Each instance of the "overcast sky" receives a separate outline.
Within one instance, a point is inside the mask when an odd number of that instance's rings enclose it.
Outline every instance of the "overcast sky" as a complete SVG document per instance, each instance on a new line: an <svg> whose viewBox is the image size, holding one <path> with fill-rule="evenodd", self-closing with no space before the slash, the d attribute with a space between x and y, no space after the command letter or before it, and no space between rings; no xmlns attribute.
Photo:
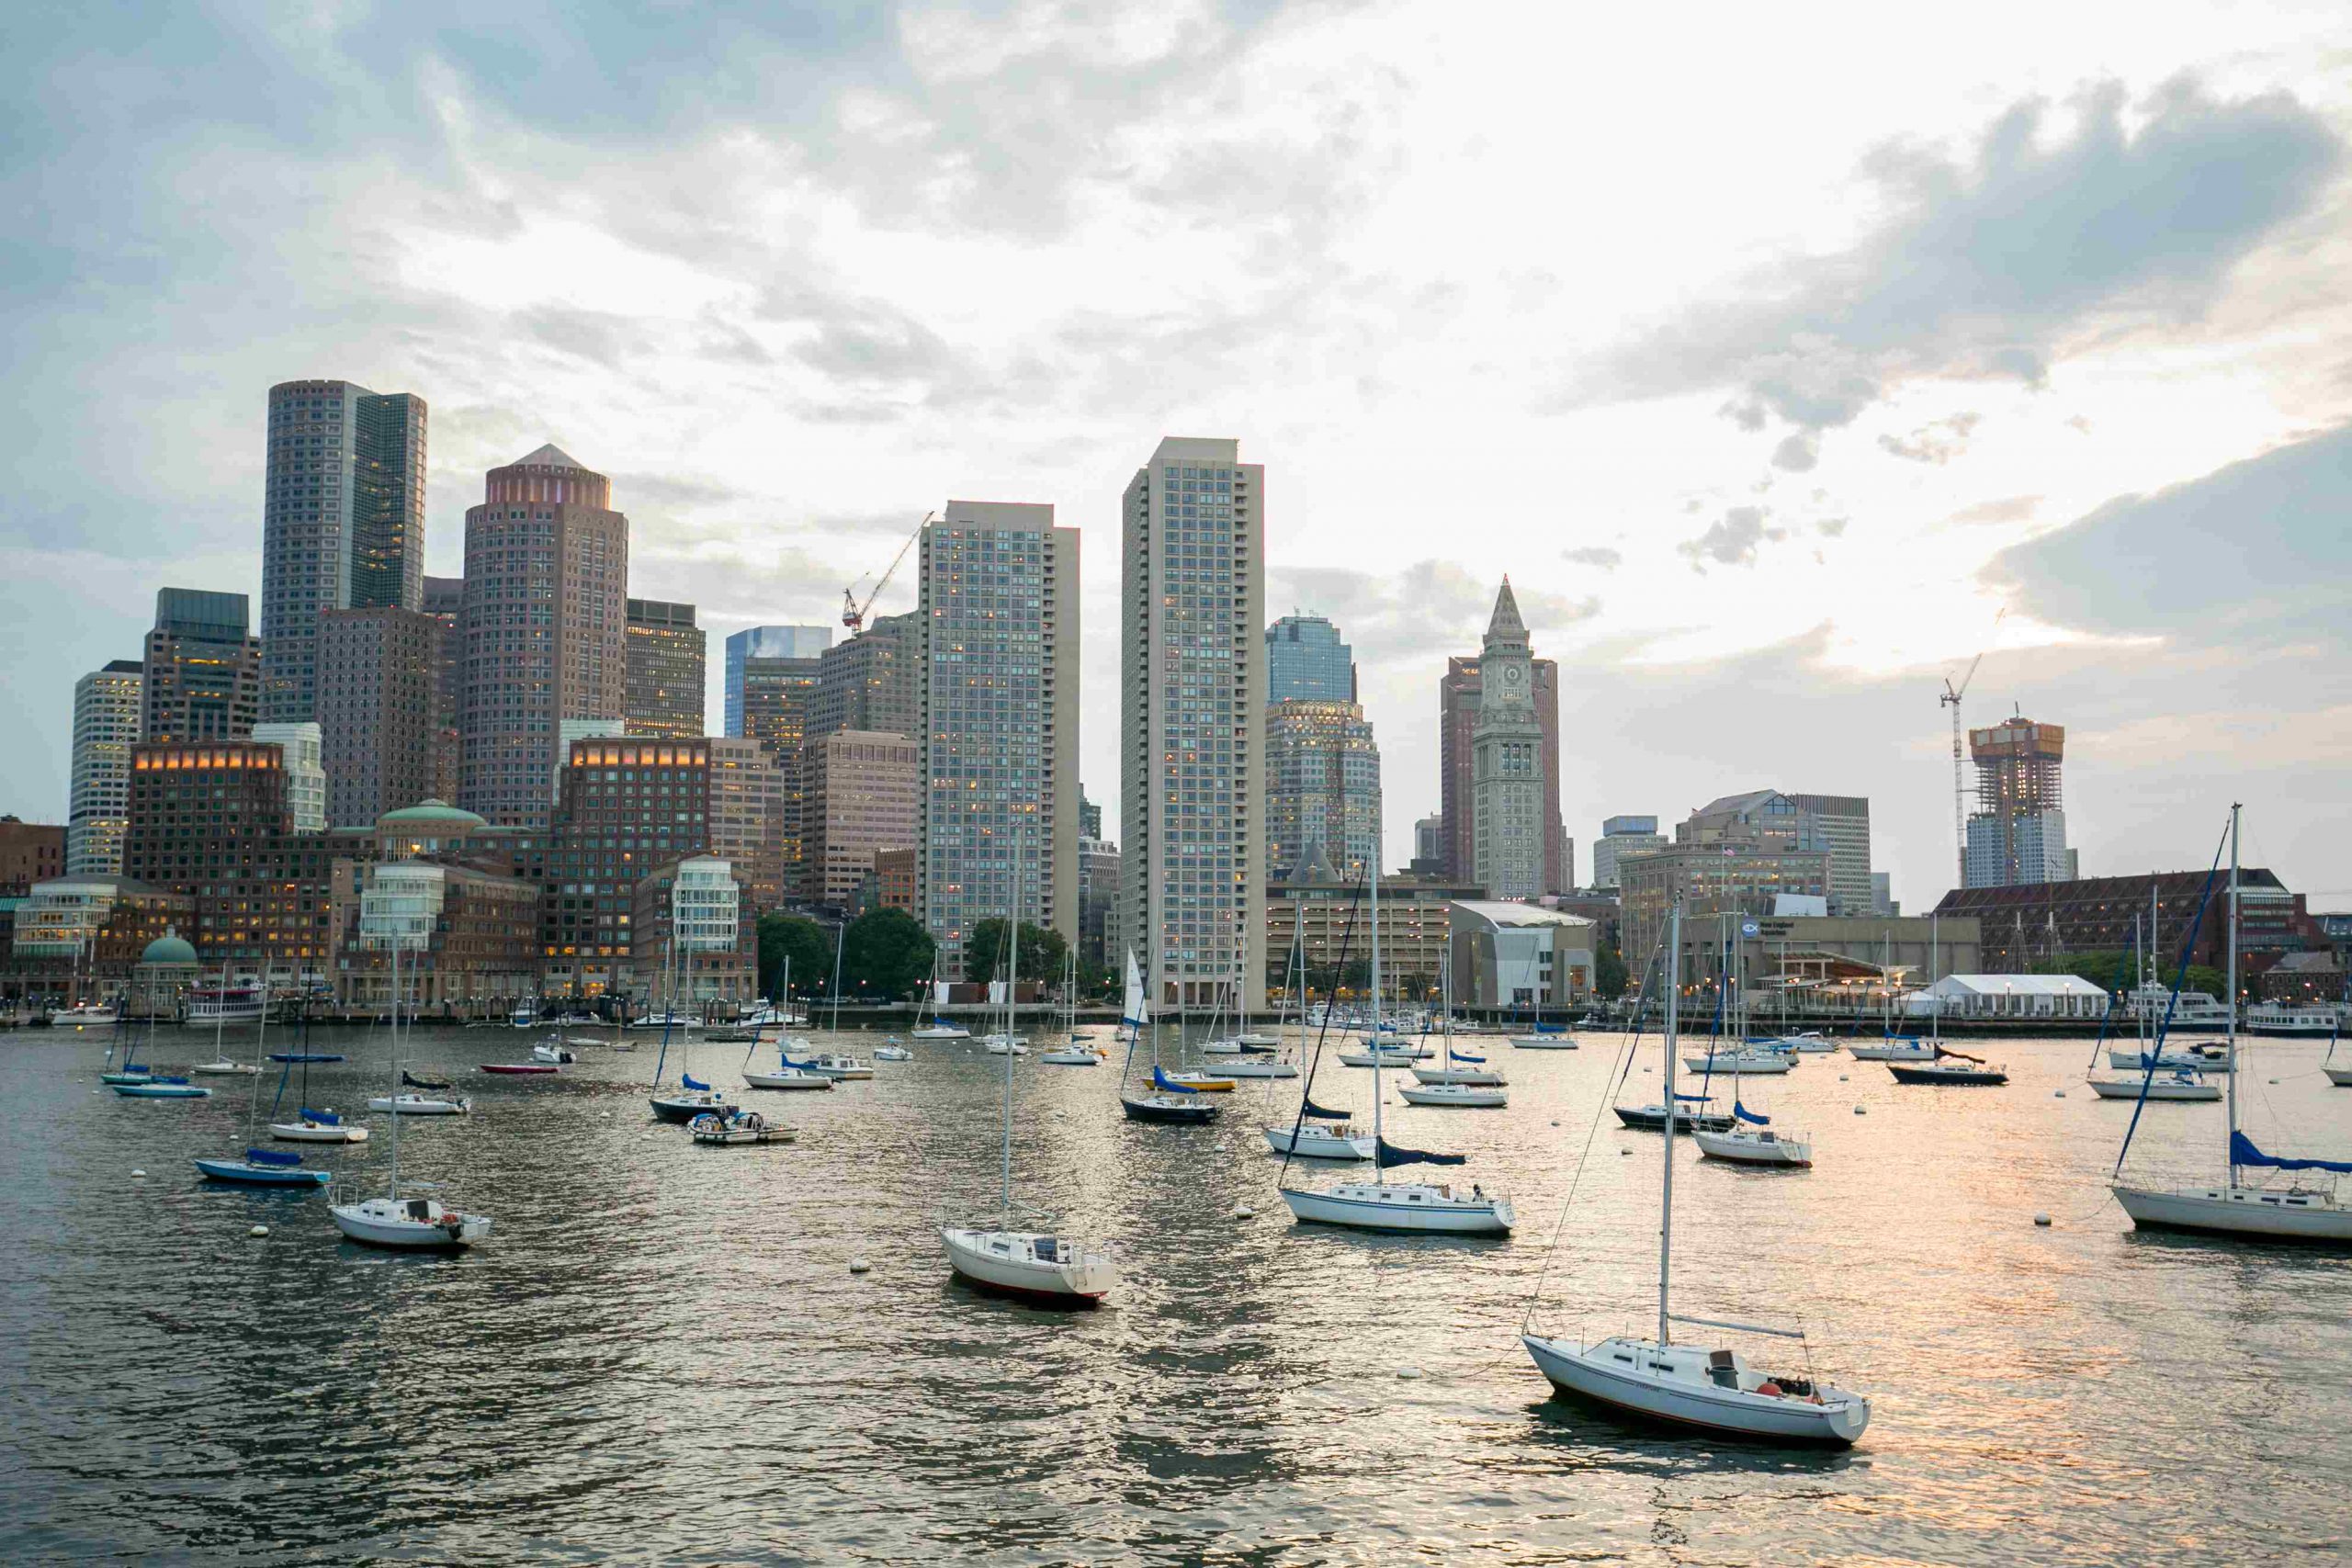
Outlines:
<svg viewBox="0 0 2352 1568"><path fill-rule="evenodd" d="M2233 796L2248 803L2247 852L2324 907L2351 908L2352 560L2352 19L2342 5L1976 6L1962 26L1900 7L1344 5L959 6L194 4L16 7L0 23L0 375L5 380L0 810L63 819L73 679L137 648L159 584L258 591L266 389L295 377L339 377L431 404L427 570L455 575L482 471L550 440L607 474L632 523L632 592L695 602L718 645L745 624L833 620L844 585L880 570L922 513L950 497L1049 502L1084 532L1086 786L1116 804L1117 499L1162 434L1235 437L1266 468L1270 606L1329 614L1352 640L1384 755L1390 857L1436 803L1435 694L1447 653L1473 651L1502 573L1564 682L1563 798L1583 870L1603 814L1680 815L1714 795L1763 785L1872 797L1877 863L1920 909L1953 880L1946 677L1990 646L1965 705L1973 723L2022 711L2068 727L2070 830L2087 874L2202 866Z"/></svg>

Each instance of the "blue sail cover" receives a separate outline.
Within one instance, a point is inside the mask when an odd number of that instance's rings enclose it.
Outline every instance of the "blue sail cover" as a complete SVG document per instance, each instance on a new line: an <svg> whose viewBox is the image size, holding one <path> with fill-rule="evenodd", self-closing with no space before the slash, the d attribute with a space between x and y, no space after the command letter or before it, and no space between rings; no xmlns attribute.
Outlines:
<svg viewBox="0 0 2352 1568"><path fill-rule="evenodd" d="M1347 1121L1352 1113L1343 1111L1335 1111L1318 1106L1309 1099L1306 1099L1302 1108L1302 1115L1307 1118L1335 1121Z"/></svg>
<svg viewBox="0 0 2352 1568"><path fill-rule="evenodd" d="M1770 1121L1769 1116L1749 1111L1736 1097L1734 1110L1734 1116L1740 1121L1758 1126L1769 1125Z"/></svg>
<svg viewBox="0 0 2352 1568"><path fill-rule="evenodd" d="M322 1125L334 1126L341 1124L340 1118L336 1113L307 1108L302 1108L299 1113L304 1119L315 1122Z"/></svg>
<svg viewBox="0 0 2352 1568"><path fill-rule="evenodd" d="M1190 1086L1177 1083L1168 1079L1160 1068L1155 1065L1152 1075L1155 1086L1166 1092L1183 1094L1191 1094L1200 1092Z"/></svg>
<svg viewBox="0 0 2352 1568"><path fill-rule="evenodd" d="M1453 1060L1483 1066L1487 1058L1454 1050L1451 1055Z"/></svg>
<svg viewBox="0 0 2352 1568"><path fill-rule="evenodd" d="M2260 1151L2242 1131L2231 1134L2230 1157L2232 1165L2290 1170L2322 1170L2340 1174L2352 1174L2352 1162L2272 1156Z"/></svg>
<svg viewBox="0 0 2352 1568"><path fill-rule="evenodd" d="M1710 1101L1712 1096L1705 1094L1690 1094L1678 1091L1672 1096L1676 1100L1704 1105Z"/></svg>
<svg viewBox="0 0 2352 1568"><path fill-rule="evenodd" d="M786 1068L801 1071L816 1071L814 1063L796 1062L786 1055L779 1052L779 1060Z"/></svg>
<svg viewBox="0 0 2352 1568"><path fill-rule="evenodd" d="M251 1163L267 1166L288 1168L301 1165L301 1155L255 1147L248 1147L245 1153L247 1160Z"/></svg>
<svg viewBox="0 0 2352 1568"><path fill-rule="evenodd" d="M1414 1164L1427 1164L1442 1166L1460 1166L1466 1163L1466 1155L1447 1155L1400 1148L1383 1140L1377 1145L1377 1164L1384 1168Z"/></svg>
<svg viewBox="0 0 2352 1568"><path fill-rule="evenodd" d="M708 1092L711 1086L695 1079L689 1074L682 1074L682 1083L688 1089L700 1092Z"/></svg>
<svg viewBox="0 0 2352 1568"><path fill-rule="evenodd" d="M184 1076L178 1076L156 1074L152 1076L151 1082L161 1085L187 1085L191 1080Z"/></svg>

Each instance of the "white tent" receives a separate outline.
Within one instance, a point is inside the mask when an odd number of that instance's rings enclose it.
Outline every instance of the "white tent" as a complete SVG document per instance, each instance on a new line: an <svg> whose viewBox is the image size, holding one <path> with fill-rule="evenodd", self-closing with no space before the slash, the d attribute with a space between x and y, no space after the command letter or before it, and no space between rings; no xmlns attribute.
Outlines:
<svg viewBox="0 0 2352 1568"><path fill-rule="evenodd" d="M1938 1015L1950 1018L2098 1019L2109 1008L2109 995L2100 987L2075 976L2028 974L1951 974L1906 998L1905 1010L1917 1017Z"/></svg>

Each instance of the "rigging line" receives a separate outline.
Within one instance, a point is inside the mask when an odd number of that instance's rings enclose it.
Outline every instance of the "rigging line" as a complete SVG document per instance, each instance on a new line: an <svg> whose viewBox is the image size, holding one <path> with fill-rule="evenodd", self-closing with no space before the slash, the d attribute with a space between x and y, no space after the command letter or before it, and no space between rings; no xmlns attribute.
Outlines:
<svg viewBox="0 0 2352 1568"><path fill-rule="evenodd" d="M2225 829L2202 888L2196 914L2184 942L2177 976L2162 1021L2142 1063L2144 1079L2109 1179L2119 1178L2147 1100L2147 1089L2169 1032L2172 1018L2211 897L2222 854L2235 827L2234 818L2231 828ZM2233 1037L2231 1070L2236 1072L2235 1053L2244 1046ZM2229 919L2234 921L2237 913L2233 898ZM2233 1010L2237 1004L2234 996L2227 1003Z"/></svg>
<svg viewBox="0 0 2352 1568"><path fill-rule="evenodd" d="M1364 874L1360 872L1342 934L1341 948L1331 972L1324 1016L1317 1029L1312 1057L1306 1063L1306 1075L1289 1143L1276 1174L1277 1191L1281 1191L1306 1116L1306 1107L1311 1100L1311 1088L1336 1006L1338 987L1344 973L1364 885ZM1303 942L1299 954L1302 988L1302 1032L1312 994ZM1373 1048L1380 1048L1376 1037Z"/></svg>

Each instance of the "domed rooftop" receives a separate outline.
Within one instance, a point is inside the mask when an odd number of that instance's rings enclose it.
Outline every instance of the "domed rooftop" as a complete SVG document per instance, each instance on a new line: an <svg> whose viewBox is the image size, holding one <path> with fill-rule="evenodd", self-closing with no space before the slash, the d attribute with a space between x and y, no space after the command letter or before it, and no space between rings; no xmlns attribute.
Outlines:
<svg viewBox="0 0 2352 1568"><path fill-rule="evenodd" d="M141 962L142 965L195 967L198 961L196 951L189 942L175 934L167 934L150 942L142 952Z"/></svg>
<svg viewBox="0 0 2352 1568"><path fill-rule="evenodd" d="M447 829L460 828L469 829L488 826L484 818L435 798L386 813L378 818L379 827Z"/></svg>

